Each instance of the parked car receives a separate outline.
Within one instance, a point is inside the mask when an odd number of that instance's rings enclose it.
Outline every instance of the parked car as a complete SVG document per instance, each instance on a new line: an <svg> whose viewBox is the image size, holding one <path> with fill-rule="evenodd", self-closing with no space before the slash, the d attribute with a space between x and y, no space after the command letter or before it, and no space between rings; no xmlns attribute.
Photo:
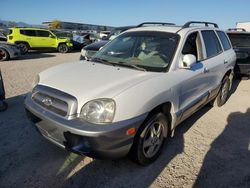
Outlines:
<svg viewBox="0 0 250 188"><path fill-rule="evenodd" d="M4 101L5 99L5 92L3 80L1 72L1 68L0 71L0 112L2 112L6 110L7 110L8 106L8 104Z"/></svg>
<svg viewBox="0 0 250 188"><path fill-rule="evenodd" d="M19 57L21 55L21 51L19 47L17 45L5 42L1 42L0 40L0 61L4 61L14 58Z"/></svg>
<svg viewBox="0 0 250 188"><path fill-rule="evenodd" d="M5 41L6 43L7 39L6 36L2 33L0 31L0 41Z"/></svg>
<svg viewBox="0 0 250 188"><path fill-rule="evenodd" d="M234 49L236 53L237 58L234 73L235 71L236 76L246 76L250 78L250 32L247 32L243 29L235 28L237 29L230 29L227 33L230 39Z"/></svg>
<svg viewBox="0 0 250 188"><path fill-rule="evenodd" d="M100 50L101 46L102 47L121 33L127 30L136 27L134 26L125 26L123 27L118 27L113 31L106 37L103 37L101 41L95 42L86 46L82 48L80 58L80 60L85 60L91 58L96 52Z"/></svg>
<svg viewBox="0 0 250 188"><path fill-rule="evenodd" d="M146 165L154 161L160 154L167 137L174 134L175 127L203 106L210 102L219 107L225 104L229 96L236 56L226 33L218 28L217 24L206 22L189 22L182 26L155 26L135 28L124 32L106 45L89 61L74 63L62 64L44 71L37 76L32 92L28 94L25 100L25 105L28 117L42 135L56 145L76 153L96 158L119 158L130 154L132 159L142 165ZM201 26L203 23L206 27Z"/></svg>
<svg viewBox="0 0 250 188"><path fill-rule="evenodd" d="M46 29L32 28L11 28L8 37L7 35L8 42L12 43L13 44L17 44L21 48L23 53L27 53L29 49L40 49L49 48L56 49L60 52L63 53L67 53L69 50L73 45L70 39L71 38L64 38L58 37L51 31Z"/></svg>

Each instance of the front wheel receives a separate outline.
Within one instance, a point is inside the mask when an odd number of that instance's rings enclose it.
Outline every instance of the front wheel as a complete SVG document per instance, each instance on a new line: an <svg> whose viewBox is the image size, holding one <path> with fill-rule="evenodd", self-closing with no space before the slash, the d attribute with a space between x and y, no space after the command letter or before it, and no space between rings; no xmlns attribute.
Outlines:
<svg viewBox="0 0 250 188"><path fill-rule="evenodd" d="M58 47L58 51L61 53L67 53L69 49L67 45L65 44L60 44Z"/></svg>
<svg viewBox="0 0 250 188"><path fill-rule="evenodd" d="M130 156L132 160L140 164L141 165L147 165L155 161L161 153L165 138L168 134L168 122L164 114L160 113L157 113L150 118L143 124L141 129L139 129L138 133L135 137L133 145L130 152Z"/></svg>

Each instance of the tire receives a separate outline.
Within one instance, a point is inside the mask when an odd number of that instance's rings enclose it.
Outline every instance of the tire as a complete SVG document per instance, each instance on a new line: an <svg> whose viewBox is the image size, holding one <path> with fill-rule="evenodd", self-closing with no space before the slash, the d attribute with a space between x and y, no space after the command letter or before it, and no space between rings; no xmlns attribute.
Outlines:
<svg viewBox="0 0 250 188"><path fill-rule="evenodd" d="M67 53L69 50L68 46L65 44L59 44L58 49L59 52L62 53Z"/></svg>
<svg viewBox="0 0 250 188"><path fill-rule="evenodd" d="M26 54L29 50L29 45L25 43L20 43L16 44L18 45L20 49L22 54Z"/></svg>
<svg viewBox="0 0 250 188"><path fill-rule="evenodd" d="M161 113L157 113L146 120L142 125L142 126L137 133L134 139L134 142L130 152L130 158L135 162L141 165L145 166L150 164L156 160L160 154L162 150L164 143L166 136L167 138L168 132L168 122L166 116Z"/></svg>
<svg viewBox="0 0 250 188"><path fill-rule="evenodd" d="M8 106L8 104L4 101L0 101L0 112L2 112L6 110L7 110Z"/></svg>
<svg viewBox="0 0 250 188"><path fill-rule="evenodd" d="M8 52L4 49L0 48L0 61L5 61L9 60L9 56L10 57Z"/></svg>
<svg viewBox="0 0 250 188"><path fill-rule="evenodd" d="M218 94L213 103L213 106L221 107L222 106L226 103L229 97L230 91L230 80L228 76L226 75L223 80L221 84L221 86Z"/></svg>

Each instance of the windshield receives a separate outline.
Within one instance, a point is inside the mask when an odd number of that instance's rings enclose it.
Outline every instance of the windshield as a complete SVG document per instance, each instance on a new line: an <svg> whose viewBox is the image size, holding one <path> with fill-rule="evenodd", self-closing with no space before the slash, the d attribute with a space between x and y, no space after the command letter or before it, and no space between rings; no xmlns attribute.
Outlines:
<svg viewBox="0 0 250 188"><path fill-rule="evenodd" d="M102 60L106 62L113 63L117 65L134 67L138 67L142 68L147 71L166 71L166 69L171 62L173 56L179 40L179 35L171 33L161 32L144 32L131 32L125 33L119 36L110 42L92 57L94 62L96 58L97 59Z"/></svg>

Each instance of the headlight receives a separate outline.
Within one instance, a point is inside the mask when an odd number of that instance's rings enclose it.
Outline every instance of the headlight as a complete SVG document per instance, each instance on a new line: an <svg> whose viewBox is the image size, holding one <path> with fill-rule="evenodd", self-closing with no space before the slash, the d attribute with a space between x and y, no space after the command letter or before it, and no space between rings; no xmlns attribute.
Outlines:
<svg viewBox="0 0 250 188"><path fill-rule="evenodd" d="M81 54L83 57L86 57L86 50L83 48L82 47Z"/></svg>
<svg viewBox="0 0 250 188"><path fill-rule="evenodd" d="M82 107L80 115L80 118L82 118L89 122L99 124L111 123L113 120L115 112L115 102L111 99L98 99L88 102Z"/></svg>
<svg viewBox="0 0 250 188"><path fill-rule="evenodd" d="M32 84L32 88L33 88L38 84L40 80L40 76L38 74L33 81Z"/></svg>

